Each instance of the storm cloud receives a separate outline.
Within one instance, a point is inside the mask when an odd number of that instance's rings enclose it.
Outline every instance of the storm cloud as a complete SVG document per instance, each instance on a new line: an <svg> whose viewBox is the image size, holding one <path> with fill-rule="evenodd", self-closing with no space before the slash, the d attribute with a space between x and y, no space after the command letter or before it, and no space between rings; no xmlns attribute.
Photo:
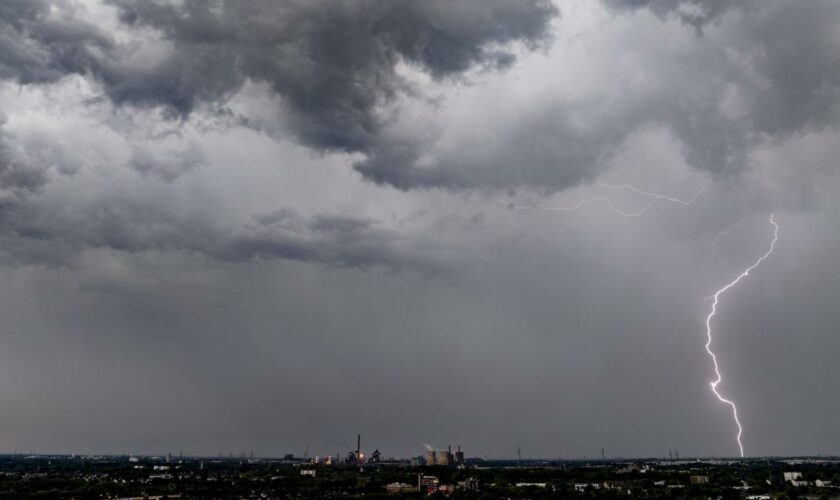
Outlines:
<svg viewBox="0 0 840 500"><path fill-rule="evenodd" d="M766 251L772 232L770 213L781 226L776 251L723 299L714 324L724 392L740 405L747 454L838 454L837 400L826 396L840 391L835 365L840 319L840 237L835 220L840 196L840 4L834 2L606 1L270 1L10 0L0 4L0 389L1 450L222 453L343 453L356 434L388 455L414 455L425 443L462 444L469 455L594 456L605 446L608 455L733 455L732 414L709 393L710 361L704 350L707 297Z"/></svg>

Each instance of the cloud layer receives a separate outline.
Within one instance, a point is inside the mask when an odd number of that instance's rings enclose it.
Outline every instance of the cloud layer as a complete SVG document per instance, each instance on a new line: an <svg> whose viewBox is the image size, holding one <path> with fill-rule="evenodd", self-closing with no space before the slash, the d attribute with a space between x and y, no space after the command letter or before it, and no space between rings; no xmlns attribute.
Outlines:
<svg viewBox="0 0 840 500"><path fill-rule="evenodd" d="M716 346L725 380L720 389L740 404L748 454L838 453L837 399L810 396L840 391L834 371L840 291L836 218L840 196L840 6L835 2L617 1L590 2L506 1L271 1L9 0L0 5L0 369L0 443L38 451L221 452L300 453L308 442L317 454L341 452L358 431L387 454L415 454L423 442L464 444L469 453L511 457L519 445L529 455L576 457L595 454L658 455L676 447L685 455L734 454L731 417L708 390L709 361L703 349L707 296L766 249L770 212L782 224L776 253L719 305Z"/></svg>

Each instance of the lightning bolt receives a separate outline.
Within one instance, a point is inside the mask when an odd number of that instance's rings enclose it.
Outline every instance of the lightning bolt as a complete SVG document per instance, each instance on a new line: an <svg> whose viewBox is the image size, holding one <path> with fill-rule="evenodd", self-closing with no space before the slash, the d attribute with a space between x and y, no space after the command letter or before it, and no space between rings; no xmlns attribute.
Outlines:
<svg viewBox="0 0 840 500"><path fill-rule="evenodd" d="M597 196L583 200L572 206L549 206L542 204L535 205L540 209L553 211L572 212L588 204L595 202L604 202L610 210L624 217L638 217L642 215L658 201L662 200L686 206L690 205L695 202L700 195L706 190L707 186L705 186L696 192L694 196L687 200L683 200L678 198L662 194L644 191L628 184L612 185L599 182L596 184L603 188L611 190L617 190L624 189L629 190L638 195L650 198L649 202L636 211L628 211L618 208L611 199L603 196ZM515 205L507 205L511 208L517 210L533 208L531 206Z"/></svg>
<svg viewBox="0 0 840 500"><path fill-rule="evenodd" d="M713 363L716 378L710 384L712 391L719 401L730 406L732 410L734 420L738 430L736 437L740 455L744 458L744 449L741 440L743 428L738 416L737 407L733 401L722 396L717 387L723 380L715 353L710 349L713 339L711 323L716 314L721 296L736 285L746 277L771 255L778 240L779 227L771 213L769 221L773 228L773 237L770 243L769 249L750 266L711 296L712 303L711 310L705 320L707 339L705 348ZM617 208L610 198L603 196L597 196L583 200L572 206L549 206L541 204L536 205L539 209L555 211L573 212L588 204L596 202L604 202L610 210L624 217L640 217L658 201L664 201L685 206L692 205L709 186L704 186L688 199L682 199L658 193L645 191L628 184L610 185L599 181L596 185L609 190L628 190L640 196L650 198L649 202L636 211L628 211ZM746 214L738 223L717 235L712 242L712 250L723 236L743 225ZM534 206L509 204L508 207L517 210L530 209Z"/></svg>
<svg viewBox="0 0 840 500"><path fill-rule="evenodd" d="M746 277L766 259L771 255L778 239L779 226L775 221L772 213L769 220L774 229L773 238L770 244L768 251L756 260L751 266L746 269L733 280L715 292L715 294L711 297L712 301L711 311L706 318L706 327L707 341L704 347L712 360L716 379L710 383L712 391L719 401L730 406L732 410L734 420L738 429L736 440L739 448L740 456L744 458L744 449L741 440L743 428L738 416L736 404L732 401L724 397L718 392L717 387L722 381L722 376L720 372L716 356L711 347L713 337L712 334L711 322L717 312L717 308L721 296L736 285L744 278Z"/></svg>
<svg viewBox="0 0 840 500"><path fill-rule="evenodd" d="M556 207L540 204L536 205L543 210L572 212L587 204L598 201L602 201L606 203L610 210L624 217L636 217L640 216L650 208L656 201L656 199L652 200L641 209L635 212L629 212L622 210L614 205L611 199L599 196L584 200L570 207Z"/></svg>
<svg viewBox="0 0 840 500"><path fill-rule="evenodd" d="M610 190L627 189L639 195L653 198L653 201L660 200L665 200L686 206L692 204L707 188L707 186L702 187L693 197L688 200L683 200L665 195L640 190L629 184L613 185L606 184L598 181L597 185Z"/></svg>

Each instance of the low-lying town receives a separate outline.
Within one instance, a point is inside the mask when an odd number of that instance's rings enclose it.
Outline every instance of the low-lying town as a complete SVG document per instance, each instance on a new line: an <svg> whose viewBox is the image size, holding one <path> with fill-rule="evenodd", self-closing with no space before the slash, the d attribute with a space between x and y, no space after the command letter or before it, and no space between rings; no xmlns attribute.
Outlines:
<svg viewBox="0 0 840 500"><path fill-rule="evenodd" d="M300 458L289 455L281 458L227 457L141 456L0 455L0 497L7 498L419 498L607 498L630 497L653 498L736 498L751 499L804 498L840 498L840 458L793 458L730 460L690 459L608 460L489 460L464 457L463 452L446 450L427 452L411 459L387 459L378 450L366 457L360 452L351 452L345 457Z"/></svg>

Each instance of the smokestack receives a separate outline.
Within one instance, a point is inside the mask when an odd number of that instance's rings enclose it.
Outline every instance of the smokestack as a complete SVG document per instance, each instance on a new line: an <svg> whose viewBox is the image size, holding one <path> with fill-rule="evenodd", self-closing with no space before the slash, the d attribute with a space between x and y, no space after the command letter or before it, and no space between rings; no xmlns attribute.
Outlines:
<svg viewBox="0 0 840 500"><path fill-rule="evenodd" d="M464 466L464 454L461 450L461 446L459 444L457 447L457 451L455 455L455 463L459 466Z"/></svg>
<svg viewBox="0 0 840 500"><path fill-rule="evenodd" d="M357 445L356 456L359 457L360 455L360 442L361 436L359 433L357 436Z"/></svg>

